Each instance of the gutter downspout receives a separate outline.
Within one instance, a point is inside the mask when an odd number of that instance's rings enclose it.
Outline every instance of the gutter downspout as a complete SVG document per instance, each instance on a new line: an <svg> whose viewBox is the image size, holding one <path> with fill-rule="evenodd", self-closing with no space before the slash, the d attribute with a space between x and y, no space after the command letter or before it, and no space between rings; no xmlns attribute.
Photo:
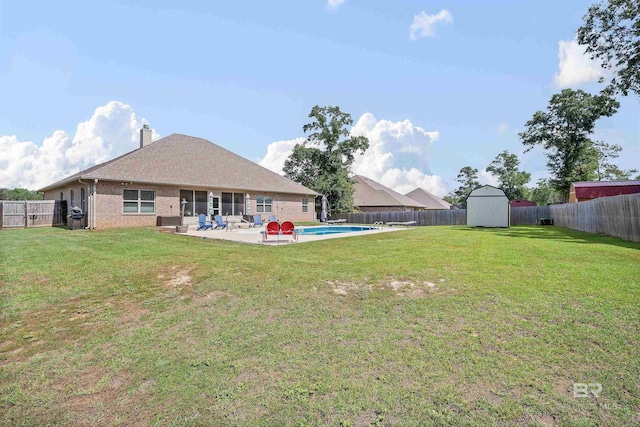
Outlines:
<svg viewBox="0 0 640 427"><path fill-rule="evenodd" d="M88 196L87 203L87 208L91 213L91 205L90 200L91 200ZM83 181L81 180L83 179L78 179L78 182L88 187L89 187L88 183ZM90 221L88 221L89 223L87 227L85 227L90 229L91 227ZM89 218L90 220L90 215ZM81 202L82 204L82 201Z"/></svg>
<svg viewBox="0 0 640 427"><path fill-rule="evenodd" d="M97 214L96 210L97 202L96 198L97 194L97 187L98 179L94 179L94 185L92 186L88 183L81 180L83 179L78 179L78 182L88 187L90 191L89 197L87 201L89 213L88 217L89 221L87 228L95 230L96 228L96 224ZM93 191L90 190L93 188Z"/></svg>
<svg viewBox="0 0 640 427"><path fill-rule="evenodd" d="M97 192L98 178L94 179L94 186L93 199L94 197L93 206L93 214L92 212L93 220L93 229L95 230L97 227L96 222L97 224Z"/></svg>

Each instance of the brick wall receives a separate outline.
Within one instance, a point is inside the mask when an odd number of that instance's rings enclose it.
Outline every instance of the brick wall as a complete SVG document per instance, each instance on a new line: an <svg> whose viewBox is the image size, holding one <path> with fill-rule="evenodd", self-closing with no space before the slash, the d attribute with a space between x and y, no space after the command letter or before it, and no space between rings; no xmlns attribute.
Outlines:
<svg viewBox="0 0 640 427"><path fill-rule="evenodd" d="M123 227L156 226L157 216L180 216L180 187L143 184L134 183L123 185L119 182L99 181L96 188L95 202L96 214L96 229ZM257 195L271 196L273 200L272 207L272 214L277 216L278 220L298 222L305 221L314 221L315 215L315 201L313 196L262 193L250 191L251 215L257 214ZM151 214L139 213L123 213L123 189L144 190L155 190L155 213ZM63 194L63 200L67 200L71 208L70 189L74 190L74 201L79 207L82 184L76 183L45 192L44 198L48 200L59 200L61 190ZM196 190L211 192L217 197L221 197L223 190L217 189L197 188ZM302 201L303 197L308 199L308 212L302 212ZM269 213L259 213L264 220L268 220ZM89 200L89 186L85 186L85 191ZM186 186L181 189L191 189Z"/></svg>

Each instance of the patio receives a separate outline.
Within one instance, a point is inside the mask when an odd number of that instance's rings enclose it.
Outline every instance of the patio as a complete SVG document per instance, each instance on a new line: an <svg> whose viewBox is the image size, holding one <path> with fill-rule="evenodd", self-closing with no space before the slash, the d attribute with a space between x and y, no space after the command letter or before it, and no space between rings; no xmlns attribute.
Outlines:
<svg viewBox="0 0 640 427"><path fill-rule="evenodd" d="M395 232L403 230L399 228L386 227L369 230L353 232L348 232L336 234L314 235L298 235L298 241L294 242L290 236L270 236L266 242L263 242L261 233L265 228L236 228L229 230L206 230L198 231L196 226L190 225L186 233L175 233L178 235L183 235L200 238L224 240L254 244L262 244L272 246L276 246L297 243L302 243L330 239L389 232ZM305 226L304 229L314 228L312 226Z"/></svg>

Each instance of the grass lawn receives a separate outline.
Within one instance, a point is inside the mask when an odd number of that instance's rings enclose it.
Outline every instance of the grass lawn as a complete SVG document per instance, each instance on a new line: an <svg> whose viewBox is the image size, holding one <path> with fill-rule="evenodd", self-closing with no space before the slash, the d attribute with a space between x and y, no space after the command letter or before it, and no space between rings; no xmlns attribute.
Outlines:
<svg viewBox="0 0 640 427"><path fill-rule="evenodd" d="M59 229L4 230L0 232L0 425L402 425L639 425L640 417L640 244L553 227L514 227L510 229L472 229L464 227L417 227L397 232L276 247L207 240L164 234L152 229L111 230L94 232ZM574 397L574 383L584 383L599 396Z"/></svg>

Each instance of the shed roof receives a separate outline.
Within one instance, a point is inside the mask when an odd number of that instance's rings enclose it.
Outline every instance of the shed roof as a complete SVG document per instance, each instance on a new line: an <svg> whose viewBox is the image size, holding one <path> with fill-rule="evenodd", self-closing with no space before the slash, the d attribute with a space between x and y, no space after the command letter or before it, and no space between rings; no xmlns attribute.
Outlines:
<svg viewBox="0 0 640 427"><path fill-rule="evenodd" d="M319 194L312 190L265 168L205 139L175 133L143 147L101 164L91 167L41 189L38 191L46 191L80 179L120 181L192 187L211 187L252 191L314 195Z"/></svg>
<svg viewBox="0 0 640 427"><path fill-rule="evenodd" d="M507 198L507 197L503 190L499 188L489 185L484 185L479 187L478 187L471 191L468 198L475 197L502 197Z"/></svg>
<svg viewBox="0 0 640 427"><path fill-rule="evenodd" d="M588 199L618 195L640 193L640 180L628 180L626 181L605 181L583 182L576 182L572 184L577 199Z"/></svg>
<svg viewBox="0 0 640 427"><path fill-rule="evenodd" d="M393 206L425 208L423 204L413 199L403 195L379 183L361 175L355 175L354 204L356 207L371 206Z"/></svg>
<svg viewBox="0 0 640 427"><path fill-rule="evenodd" d="M428 209L450 209L451 205L444 200L421 188L417 188L410 192L404 195L424 205Z"/></svg>

